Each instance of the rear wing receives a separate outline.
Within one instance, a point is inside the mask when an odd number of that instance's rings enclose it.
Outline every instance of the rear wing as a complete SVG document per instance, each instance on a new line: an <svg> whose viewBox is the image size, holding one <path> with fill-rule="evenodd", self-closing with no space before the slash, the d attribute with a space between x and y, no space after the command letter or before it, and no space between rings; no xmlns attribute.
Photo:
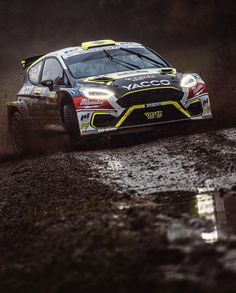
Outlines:
<svg viewBox="0 0 236 293"><path fill-rule="evenodd" d="M21 62L21 65L23 69L26 69L36 61L43 56L45 55L39 55L37 56L32 57L25 59L24 58Z"/></svg>

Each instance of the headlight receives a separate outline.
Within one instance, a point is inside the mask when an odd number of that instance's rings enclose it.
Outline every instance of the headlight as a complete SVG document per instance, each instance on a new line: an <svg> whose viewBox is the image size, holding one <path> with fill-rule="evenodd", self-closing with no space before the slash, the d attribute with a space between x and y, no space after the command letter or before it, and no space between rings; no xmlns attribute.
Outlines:
<svg viewBox="0 0 236 293"><path fill-rule="evenodd" d="M114 96L114 92L110 90L106 89L91 87L82 87L84 88L80 88L79 90L84 97L91 99L105 99Z"/></svg>
<svg viewBox="0 0 236 293"><path fill-rule="evenodd" d="M186 75L182 78L181 83L181 87L186 87L190 88L196 86L197 83L196 79L193 75L189 74L187 75Z"/></svg>

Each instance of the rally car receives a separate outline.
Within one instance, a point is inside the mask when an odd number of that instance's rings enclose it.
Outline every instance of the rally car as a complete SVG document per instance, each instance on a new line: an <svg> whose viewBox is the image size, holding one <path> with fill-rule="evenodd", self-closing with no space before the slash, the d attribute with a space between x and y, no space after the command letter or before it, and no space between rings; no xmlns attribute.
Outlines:
<svg viewBox="0 0 236 293"><path fill-rule="evenodd" d="M180 73L159 55L149 48L135 42L116 42L112 40L101 40L97 41L85 42L80 46L67 48L46 54L29 58L22 61L22 68L27 69L23 85L17 95L17 101L7 103L9 124L9 128L16 152L23 153L27 148L28 139L31 131L44 130L57 125L63 126L69 136L72 143L76 143L85 137L101 134L117 134L123 132L134 132L155 129L161 124L180 121L208 119L212 117L209 98L205 83L197 73L185 74Z"/></svg>

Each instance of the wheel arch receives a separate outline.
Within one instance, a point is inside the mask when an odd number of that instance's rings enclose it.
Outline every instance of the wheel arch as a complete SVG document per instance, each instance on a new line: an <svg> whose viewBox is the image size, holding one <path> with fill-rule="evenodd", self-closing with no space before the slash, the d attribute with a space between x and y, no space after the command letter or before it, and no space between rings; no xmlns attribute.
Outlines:
<svg viewBox="0 0 236 293"><path fill-rule="evenodd" d="M60 113L62 122L64 123L64 114L63 109L64 105L69 104L73 104L73 99L70 93L66 91L62 91L59 93Z"/></svg>

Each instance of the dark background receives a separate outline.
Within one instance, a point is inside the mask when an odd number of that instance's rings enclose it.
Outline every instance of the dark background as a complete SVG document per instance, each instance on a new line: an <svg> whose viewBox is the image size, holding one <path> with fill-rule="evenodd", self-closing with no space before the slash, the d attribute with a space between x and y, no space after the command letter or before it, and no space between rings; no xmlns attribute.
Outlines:
<svg viewBox="0 0 236 293"><path fill-rule="evenodd" d="M14 0L10 1L0 0L0 61L1 65L0 74L0 122L5 130L5 101L15 100L15 94L21 85L24 72L20 66L20 59L53 51L63 47L80 45L82 41L86 41L107 38L119 41L136 41L148 45L158 52L180 71L200 73L207 83L213 108L214 120L217 125L226 123L231 124L235 122L236 113L235 104L235 55L236 47L235 43L236 31L236 5L235 0L220 1L216 0L148 0L144 1L132 0L55 0L46 1ZM3 134L0 142L3 144Z"/></svg>
<svg viewBox="0 0 236 293"><path fill-rule="evenodd" d="M0 28L1 36L0 42L1 52L1 73L4 73L5 68L16 69L17 63L21 58L50 51L67 46L80 45L81 41L107 38L111 38L119 41L124 40L136 41L146 44L163 53L167 50L177 50L192 47L203 47L215 43L226 49L235 42L236 31L235 18L236 5L234 0L219 1L215 0L181 0L149 0L145 1L131 0L56 0L46 1L14 0L10 1L2 0L0 4L1 18Z"/></svg>
<svg viewBox="0 0 236 293"><path fill-rule="evenodd" d="M227 47L234 42L236 33L235 16L236 5L234 0L219 1L215 0L184 0L180 1L172 0L149 0L145 1L131 0L61 0L42 1L18 0L6 1L2 0L0 5L1 17L1 25L0 29L1 35L1 65L13 69L17 67L17 61L23 57L49 51L68 46L79 45L81 41L108 38L112 38L116 40L129 40L144 43L162 52L169 49L183 50L188 47L209 45L216 42L222 46L227 42Z"/></svg>

